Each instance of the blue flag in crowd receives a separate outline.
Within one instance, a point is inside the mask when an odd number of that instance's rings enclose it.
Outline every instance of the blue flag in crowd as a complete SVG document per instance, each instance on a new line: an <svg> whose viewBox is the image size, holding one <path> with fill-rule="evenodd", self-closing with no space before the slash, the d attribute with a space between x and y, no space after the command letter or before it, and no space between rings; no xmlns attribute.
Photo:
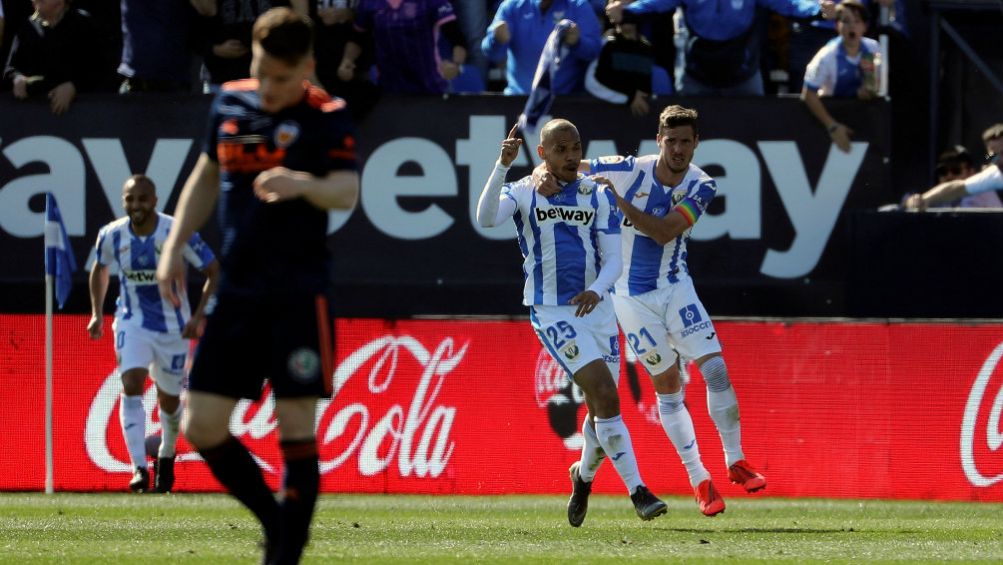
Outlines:
<svg viewBox="0 0 1003 565"><path fill-rule="evenodd" d="M522 114L519 118L520 129L524 131L534 131L540 118L549 111L555 97L552 88L555 74L561 62L569 51L569 47L563 43L563 38L568 28L574 23L569 20L565 19L557 23L549 37L542 52L534 78L531 91Z"/></svg>
<svg viewBox="0 0 1003 565"><path fill-rule="evenodd" d="M46 217L44 229L45 255L45 274L53 276L54 279L57 301L61 310L72 288L72 274L76 269L76 265L66 230L54 196L50 191L46 196Z"/></svg>

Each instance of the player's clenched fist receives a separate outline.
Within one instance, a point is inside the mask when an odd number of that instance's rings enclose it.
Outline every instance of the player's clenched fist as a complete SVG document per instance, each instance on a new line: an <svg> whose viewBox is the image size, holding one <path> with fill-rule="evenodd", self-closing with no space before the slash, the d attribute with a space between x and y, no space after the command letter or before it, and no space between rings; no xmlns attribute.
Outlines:
<svg viewBox="0 0 1003 565"><path fill-rule="evenodd" d="M500 164L506 167L510 166L518 155L520 146L523 142L521 138L516 137L518 129L518 123L510 131L507 138L502 141L499 159Z"/></svg>

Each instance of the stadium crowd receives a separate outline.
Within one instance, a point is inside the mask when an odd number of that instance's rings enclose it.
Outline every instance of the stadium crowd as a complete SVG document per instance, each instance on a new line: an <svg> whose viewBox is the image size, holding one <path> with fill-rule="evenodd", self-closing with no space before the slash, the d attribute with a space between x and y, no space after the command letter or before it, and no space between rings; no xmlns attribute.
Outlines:
<svg viewBox="0 0 1003 565"><path fill-rule="evenodd" d="M17 98L49 94L68 81L75 91L164 92L216 91L221 83L249 76L251 25L257 16L273 6L287 5L313 19L317 27L317 79L327 90L365 109L373 104L377 93L429 94L499 92L516 95L528 94L546 40L559 21L568 19L572 27L563 39L568 55L558 68L556 94L593 94L610 102L627 105L636 113L647 113L645 100L652 95L763 95L789 91L799 92L808 61L827 44L839 41L833 0L754 0L700 3L693 0L459 0L190 0L182 2L71 0L1 0L0 59L4 61L4 89L12 88ZM875 5L898 9L901 0L854 0L864 6L862 28L877 31Z"/></svg>

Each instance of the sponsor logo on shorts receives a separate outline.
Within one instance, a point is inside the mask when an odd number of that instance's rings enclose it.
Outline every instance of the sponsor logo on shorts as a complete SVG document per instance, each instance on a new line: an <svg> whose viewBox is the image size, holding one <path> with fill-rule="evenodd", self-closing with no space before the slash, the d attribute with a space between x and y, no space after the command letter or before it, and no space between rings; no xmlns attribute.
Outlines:
<svg viewBox="0 0 1003 565"><path fill-rule="evenodd" d="M684 329L680 337L684 338L694 333L708 329L712 327L711 320L704 321L698 309L695 304L690 304L679 310L679 315L683 322Z"/></svg>
<svg viewBox="0 0 1003 565"><path fill-rule="evenodd" d="M300 348L291 353L288 359L287 365L290 375L295 379L301 382L306 383L316 380L319 374L320 364L319 355L313 350L306 348Z"/></svg>
<svg viewBox="0 0 1003 565"><path fill-rule="evenodd" d="M156 282L156 270L131 270L129 271L123 271L124 276L131 282L142 283L152 283Z"/></svg>
<svg viewBox="0 0 1003 565"><path fill-rule="evenodd" d="M645 363L653 366L659 364L662 360L661 355L657 352L652 352L651 354L644 358Z"/></svg>

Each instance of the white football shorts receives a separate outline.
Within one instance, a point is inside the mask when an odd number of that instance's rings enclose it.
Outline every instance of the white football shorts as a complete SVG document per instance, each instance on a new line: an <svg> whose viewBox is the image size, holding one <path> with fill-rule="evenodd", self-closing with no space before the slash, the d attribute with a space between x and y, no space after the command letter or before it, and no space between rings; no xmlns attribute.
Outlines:
<svg viewBox="0 0 1003 565"><path fill-rule="evenodd" d="M693 361L708 354L721 352L721 346L710 317L698 298L691 278L687 277L678 283L635 296L613 295L613 302L619 324L625 335L629 347L651 375L657 375L667 370L676 362L677 352L684 362Z"/></svg>
<svg viewBox="0 0 1003 565"><path fill-rule="evenodd" d="M533 327L544 347L552 357L567 373L570 378L583 367L594 360L601 359L607 363L615 382L618 382L620 361L619 339L614 308L610 301L606 299L601 301L592 312L583 317L575 317L577 306L571 305L535 305L530 308L530 316Z"/></svg>
<svg viewBox="0 0 1003 565"><path fill-rule="evenodd" d="M116 320L113 324L116 356L120 373L133 368L148 368L151 376L159 389L168 395L179 396L183 387L186 371L186 364L189 348L189 340L182 338L179 334L156 332Z"/></svg>

